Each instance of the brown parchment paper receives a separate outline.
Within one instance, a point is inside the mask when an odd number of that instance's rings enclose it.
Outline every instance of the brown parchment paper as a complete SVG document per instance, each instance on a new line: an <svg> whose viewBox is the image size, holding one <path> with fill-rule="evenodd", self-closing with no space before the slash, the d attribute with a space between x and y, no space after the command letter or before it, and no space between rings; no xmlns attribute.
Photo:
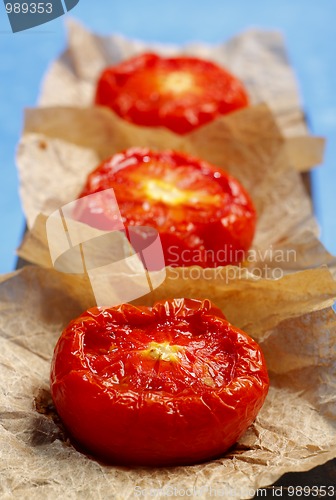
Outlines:
<svg viewBox="0 0 336 500"><path fill-rule="evenodd" d="M286 471L305 471L336 456L336 376L335 353L336 331L335 316L330 306L336 294L336 285L326 269L311 270L288 276L278 281L259 279L247 274L244 278L231 280L221 289L207 289L207 296L221 305L229 319L257 338L266 356L271 379L271 387L265 404L255 422L233 449L221 458L196 466L168 468L133 468L104 465L78 451L70 444L69 437L60 425L51 403L49 389L49 371L53 347L63 327L86 308L95 303L87 283L83 277L63 274L41 268L28 267L0 282L0 450L1 498L41 498L94 499L113 498L123 500L134 498L141 492L142 498L151 499L154 491L176 498L188 497L206 499L215 495L239 500L253 497L256 488L271 484ZM194 280L186 295L197 296L204 284ZM177 291L185 293L185 280L175 282Z"/></svg>
<svg viewBox="0 0 336 500"><path fill-rule="evenodd" d="M279 271L288 272L328 264L333 268L335 264L333 257L328 254L317 239L318 229L312 214L311 203L298 174L289 164L287 147L273 115L266 105L258 105L223 117L203 128L181 138L167 130L139 127L122 120L105 108L73 108L63 107L27 109L24 133L19 146L17 158L21 187L21 196L28 226L33 231L27 235L19 251L19 255L29 261L46 266L51 266L46 243L43 216L36 220L39 214L48 215L65 204L77 198L89 172L103 159L130 146L148 146L155 149L174 149L187 152L218 165L238 178L251 195L258 212L258 222L251 261L244 264L265 277L279 277Z"/></svg>
<svg viewBox="0 0 336 500"><path fill-rule="evenodd" d="M193 43L180 47L172 45L147 44L137 40L130 40L119 35L105 36L95 35L71 19L68 23L68 47L64 54L52 64L45 78L40 98L40 106L91 106L94 100L95 86L100 73L106 66L115 64L124 59L145 51L154 51L165 56L180 54L188 54L212 60L228 68L244 82L250 95L252 104L266 102L275 114L277 122L282 132L288 140L287 144L290 161L298 170L304 171L322 162L324 142L321 138L308 136L296 78L289 62L283 38L280 32L268 31L253 29L239 35L224 43L216 45L209 45L201 43Z"/></svg>

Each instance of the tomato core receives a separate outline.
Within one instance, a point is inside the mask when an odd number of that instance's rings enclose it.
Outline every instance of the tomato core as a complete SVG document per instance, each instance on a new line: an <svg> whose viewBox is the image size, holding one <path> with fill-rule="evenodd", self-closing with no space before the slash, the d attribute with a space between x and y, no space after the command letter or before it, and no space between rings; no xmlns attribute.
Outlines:
<svg viewBox="0 0 336 500"><path fill-rule="evenodd" d="M181 346L173 345L169 344L169 342L165 342L159 343L153 341L149 343L148 348L142 351L142 356L152 359L156 361L173 362L178 362L179 358L177 353L183 349Z"/></svg>
<svg viewBox="0 0 336 500"><path fill-rule="evenodd" d="M195 77L190 73L183 71L172 71L171 73L165 74L160 74L158 77L158 86L162 94L171 94L175 95L188 93L196 94L201 92L201 89L194 85L196 84Z"/></svg>
<svg viewBox="0 0 336 500"><path fill-rule="evenodd" d="M166 205L177 206L182 204L187 205L194 205L199 203L220 205L220 195L209 195L202 189L197 190L180 189L171 183L164 180L155 179L157 180L153 180L145 181L141 184L144 186L144 191L147 196L153 200L165 203Z"/></svg>

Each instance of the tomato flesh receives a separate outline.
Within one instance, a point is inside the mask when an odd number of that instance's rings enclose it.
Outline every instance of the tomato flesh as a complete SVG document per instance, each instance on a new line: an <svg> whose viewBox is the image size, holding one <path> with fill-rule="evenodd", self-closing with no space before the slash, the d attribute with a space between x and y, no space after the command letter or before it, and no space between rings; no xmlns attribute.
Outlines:
<svg viewBox="0 0 336 500"><path fill-rule="evenodd" d="M171 465L196 463L222 454L238 440L255 418L265 399L269 383L264 358L258 345L242 331L229 324L220 310L207 300L175 299L156 303L153 307L137 307L127 304L108 309L92 308L70 323L63 332L55 348L51 374L51 390L54 403L63 423L75 440L87 450L100 458L113 463L151 465Z"/></svg>
<svg viewBox="0 0 336 500"><path fill-rule="evenodd" d="M89 175L80 197L84 197L110 188L114 189L123 222L127 226L151 226L159 231L166 265L175 266L185 266L198 265L202 267L213 267L230 264L237 264L245 258L245 252L250 248L254 235L256 223L256 213L253 203L246 191L237 180L222 170L208 163L177 152L154 152L144 148L132 148L106 160ZM99 197L82 204L75 216L78 220L87 221L89 213L104 213L108 218L114 215Z"/></svg>
<svg viewBox="0 0 336 500"><path fill-rule="evenodd" d="M248 97L243 85L237 78L224 69L212 62L193 57L182 57L162 58L155 54L146 53L123 62L117 65L106 68L98 80L95 99L95 104L108 106L123 118L133 123L144 126L164 126L179 134L185 134L211 121L219 116L247 106L248 102Z"/></svg>

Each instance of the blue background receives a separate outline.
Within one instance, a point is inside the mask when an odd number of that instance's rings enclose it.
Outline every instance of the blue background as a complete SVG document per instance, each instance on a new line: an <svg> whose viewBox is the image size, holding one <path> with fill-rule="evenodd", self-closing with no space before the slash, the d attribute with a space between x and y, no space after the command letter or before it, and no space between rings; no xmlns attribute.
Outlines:
<svg viewBox="0 0 336 500"><path fill-rule="evenodd" d="M334 0L233 0L208 0L204 2L193 0L141 0L80 0L79 4L71 11L71 15L80 20L91 29L104 34L115 32L149 41L174 42L179 43L198 40L210 42L220 42L249 27L256 27L282 30L286 38L290 59L299 79L304 107L308 116L312 133L327 136L327 147L324 165L313 172L313 193L315 209L322 231L322 240L329 250L336 254L336 242L334 238L336 226L336 178L335 174L336 152L335 134L336 130L336 6ZM18 184L14 160L15 151L21 130L24 107L34 106L37 100L41 80L49 64L66 45L64 21L62 17L40 27L12 35L4 4L0 4L0 214L1 219L0 272L8 272L16 266L15 248L19 244L24 228L24 222L18 195Z"/></svg>

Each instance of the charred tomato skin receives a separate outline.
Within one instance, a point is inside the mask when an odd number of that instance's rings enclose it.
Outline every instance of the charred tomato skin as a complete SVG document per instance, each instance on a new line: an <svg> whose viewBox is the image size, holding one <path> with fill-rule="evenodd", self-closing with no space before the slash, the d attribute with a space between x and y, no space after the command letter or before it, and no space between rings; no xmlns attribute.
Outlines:
<svg viewBox="0 0 336 500"><path fill-rule="evenodd" d="M221 169L207 162L176 151L166 151L156 152L146 148L131 148L103 161L88 177L85 185L79 196L81 198L113 187L125 226L148 226L156 228L160 235L166 265L176 267L197 265L205 268L238 263L246 259L246 254L252 243L256 226L257 215L252 199L238 180ZM97 199L94 203L88 202L87 209L83 209L74 216L79 220L86 221L88 212L104 212L108 218L108 208Z"/></svg>
<svg viewBox="0 0 336 500"><path fill-rule="evenodd" d="M144 53L105 69L98 79L95 98L95 104L109 107L122 118L137 125L154 127L162 126L182 135L192 131L220 116L247 106L250 102L247 93L242 83L233 75L213 62L189 56L164 58L152 53Z"/></svg>
<svg viewBox="0 0 336 500"><path fill-rule="evenodd" d="M223 454L238 440L255 419L267 395L269 381L264 358L259 346L245 333L229 324L220 310L208 300L174 299L156 303L153 307L123 305L108 309L93 308L87 311L65 328L55 348L51 373L51 393L56 408L66 428L75 441L96 457L110 463L134 465L157 465L161 466L197 463Z"/></svg>

